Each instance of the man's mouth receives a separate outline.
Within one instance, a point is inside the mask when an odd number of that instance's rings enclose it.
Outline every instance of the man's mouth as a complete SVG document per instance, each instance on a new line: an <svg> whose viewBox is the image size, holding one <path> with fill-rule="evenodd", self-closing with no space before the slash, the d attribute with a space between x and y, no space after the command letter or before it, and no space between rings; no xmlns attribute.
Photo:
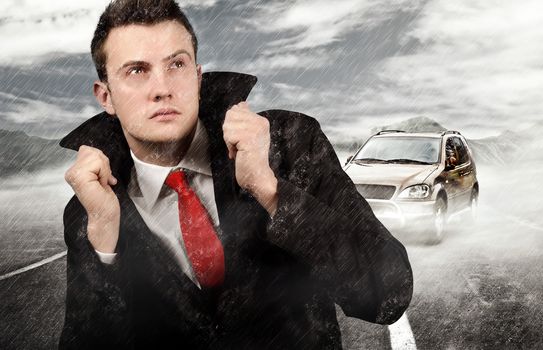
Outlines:
<svg viewBox="0 0 543 350"><path fill-rule="evenodd" d="M170 108L163 108L158 110L153 113L150 119L153 119L161 121L164 120L170 120L175 118L180 114L176 109Z"/></svg>

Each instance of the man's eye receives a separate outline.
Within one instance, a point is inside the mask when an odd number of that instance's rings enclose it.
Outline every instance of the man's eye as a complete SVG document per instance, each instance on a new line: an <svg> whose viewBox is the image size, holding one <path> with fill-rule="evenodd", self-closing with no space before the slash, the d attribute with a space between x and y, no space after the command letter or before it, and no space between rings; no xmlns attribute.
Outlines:
<svg viewBox="0 0 543 350"><path fill-rule="evenodd" d="M135 75L139 74L144 73L144 68L142 67L132 67L128 69L127 72L128 75Z"/></svg>
<svg viewBox="0 0 543 350"><path fill-rule="evenodd" d="M178 61L174 61L170 66L170 68L175 69L181 68L185 66L184 62L180 60Z"/></svg>

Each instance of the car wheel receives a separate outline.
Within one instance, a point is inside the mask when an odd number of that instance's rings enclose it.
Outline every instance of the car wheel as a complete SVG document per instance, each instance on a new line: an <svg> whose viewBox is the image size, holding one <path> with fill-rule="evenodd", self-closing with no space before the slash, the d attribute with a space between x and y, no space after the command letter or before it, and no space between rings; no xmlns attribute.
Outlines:
<svg viewBox="0 0 543 350"><path fill-rule="evenodd" d="M477 220L478 216L478 198L479 194L477 189L473 188L471 193L470 200L470 212L469 217L470 223L474 224Z"/></svg>
<svg viewBox="0 0 543 350"><path fill-rule="evenodd" d="M446 229L447 215L447 203L443 197L438 197L435 204L434 214L432 226L430 228L430 233L428 239L428 243L432 244L436 244L442 241Z"/></svg>

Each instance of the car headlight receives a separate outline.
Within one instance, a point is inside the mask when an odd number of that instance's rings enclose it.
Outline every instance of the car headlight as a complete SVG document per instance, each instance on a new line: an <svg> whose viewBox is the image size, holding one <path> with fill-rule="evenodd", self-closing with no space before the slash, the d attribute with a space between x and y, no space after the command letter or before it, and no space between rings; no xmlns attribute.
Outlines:
<svg viewBox="0 0 543 350"><path fill-rule="evenodd" d="M430 188L428 185L424 184L418 184L420 185L416 185L408 187L401 192L398 196L398 198L407 199L422 199L428 197L430 194Z"/></svg>

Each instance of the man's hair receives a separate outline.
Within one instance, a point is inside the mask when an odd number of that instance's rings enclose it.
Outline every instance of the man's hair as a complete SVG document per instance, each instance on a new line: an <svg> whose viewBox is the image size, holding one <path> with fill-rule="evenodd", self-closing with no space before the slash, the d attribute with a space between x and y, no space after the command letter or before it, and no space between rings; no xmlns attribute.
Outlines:
<svg viewBox="0 0 543 350"><path fill-rule="evenodd" d="M100 17L91 44L91 54L98 76L101 81L107 81L106 61L107 57L104 49L104 45L107 38L112 29L133 24L146 25L151 25L170 20L176 21L185 27L191 36L194 53L196 59L198 45L196 36L192 27L189 21L178 5L174 0L113 0L106 8Z"/></svg>

